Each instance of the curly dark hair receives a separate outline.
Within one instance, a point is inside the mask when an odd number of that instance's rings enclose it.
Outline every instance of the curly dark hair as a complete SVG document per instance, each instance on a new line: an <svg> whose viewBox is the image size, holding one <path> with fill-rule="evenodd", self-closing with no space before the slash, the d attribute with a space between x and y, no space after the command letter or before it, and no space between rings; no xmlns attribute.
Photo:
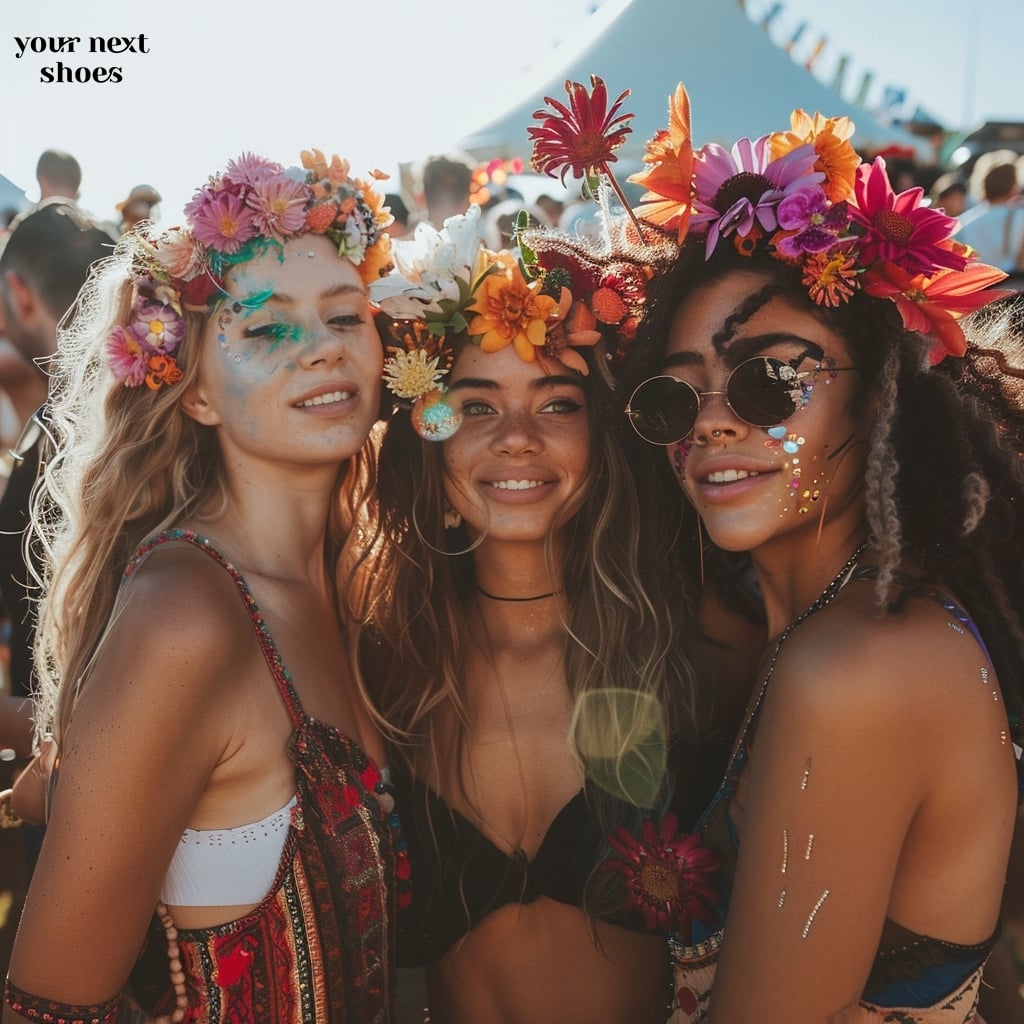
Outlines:
<svg viewBox="0 0 1024 1024"><path fill-rule="evenodd" d="M864 389L878 391L879 409L870 440L864 484L871 541L879 554L878 599L881 610L895 613L899 605L890 601L893 576L904 560L920 568L929 579L940 580L964 603L988 645L1013 720L1020 729L1024 700L1024 518L1024 300L1017 296L999 300L962 322L969 347L964 358L950 356L930 367L927 339L904 328L896 304L858 291L837 308L815 305L801 281L801 270L758 250L750 256L722 243L707 261L702 240L684 245L676 262L653 282L646 315L624 371L624 392L627 396L640 381L660 372L673 317L682 303L698 289L738 271L756 272L764 281L728 318L712 341L723 342L776 295L809 312L846 341ZM672 529L693 535L696 517L686 501L678 501L678 489L662 453L649 445L644 472L660 475L666 489L675 489L679 524ZM737 558L706 545L706 560L738 579ZM676 559L682 571L693 571L692 558ZM738 589L725 586L736 601Z"/></svg>

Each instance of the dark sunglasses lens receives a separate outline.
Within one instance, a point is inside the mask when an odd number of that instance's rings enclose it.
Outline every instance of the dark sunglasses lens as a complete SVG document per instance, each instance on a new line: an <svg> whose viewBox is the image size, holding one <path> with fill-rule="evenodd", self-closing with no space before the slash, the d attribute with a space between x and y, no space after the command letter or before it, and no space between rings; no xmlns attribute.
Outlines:
<svg viewBox="0 0 1024 1024"><path fill-rule="evenodd" d="M659 376L648 380L637 388L630 400L629 415L632 425L641 437L654 444L671 444L683 439L692 431L699 406L699 400L694 388L670 376Z"/></svg>
<svg viewBox="0 0 1024 1024"><path fill-rule="evenodd" d="M757 357L739 364L728 380L728 400L735 414L751 425L763 427L778 425L792 416L799 406L800 386L789 363L769 357Z"/></svg>

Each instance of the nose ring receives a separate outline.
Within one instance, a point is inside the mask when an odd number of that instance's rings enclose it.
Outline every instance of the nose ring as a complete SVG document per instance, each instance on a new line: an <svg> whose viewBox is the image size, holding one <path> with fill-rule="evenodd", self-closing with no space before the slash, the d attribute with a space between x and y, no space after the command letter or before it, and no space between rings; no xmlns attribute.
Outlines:
<svg viewBox="0 0 1024 1024"><path fill-rule="evenodd" d="M714 438L720 438L723 432L719 429L713 429L711 432L711 436Z"/></svg>

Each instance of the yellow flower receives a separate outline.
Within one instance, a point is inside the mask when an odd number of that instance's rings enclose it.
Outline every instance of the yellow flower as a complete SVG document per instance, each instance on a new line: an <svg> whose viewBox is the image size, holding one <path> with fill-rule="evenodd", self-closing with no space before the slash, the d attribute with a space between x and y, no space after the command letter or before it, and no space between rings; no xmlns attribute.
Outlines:
<svg viewBox="0 0 1024 1024"><path fill-rule="evenodd" d="M431 359L426 351L419 349L411 351L395 350L384 366L385 385L399 398L412 399L424 395L438 386L441 376L448 372L444 369L438 369L439 357Z"/></svg>
<svg viewBox="0 0 1024 1024"><path fill-rule="evenodd" d="M813 143L818 158L814 169L825 173L826 179L822 186L829 200L834 203L847 199L853 191L857 168L861 160L849 141L854 131L854 124L847 116L825 118L818 112L812 117L800 108L791 114L791 131L774 133L771 140L771 156L774 161L802 144Z"/></svg>
<svg viewBox="0 0 1024 1024"><path fill-rule="evenodd" d="M520 358L530 363L536 359L536 348L544 345L547 331L547 322L560 306L554 298L540 294L542 283L540 279L528 284L518 268L507 254L499 254L507 258L492 261L498 268L483 279L473 303L466 311L476 314L468 326L468 335L481 337L480 346L483 351L494 352L512 344Z"/></svg>

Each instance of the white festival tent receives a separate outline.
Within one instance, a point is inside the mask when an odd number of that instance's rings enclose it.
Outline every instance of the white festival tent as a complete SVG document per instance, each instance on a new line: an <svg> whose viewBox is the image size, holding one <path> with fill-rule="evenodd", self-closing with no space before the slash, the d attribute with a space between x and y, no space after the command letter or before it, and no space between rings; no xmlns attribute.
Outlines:
<svg viewBox="0 0 1024 1024"><path fill-rule="evenodd" d="M895 145L921 151L921 140L900 129L879 124L866 110L855 107L779 48L761 27L750 20L737 0L609 0L584 23L585 41L570 38L556 51L563 64L537 70L541 85L505 114L464 138L458 147L478 160L521 158L528 163L531 147L527 134L533 112L542 107L545 95L566 103L564 84L567 79L589 85L592 73L605 80L610 102L625 88L632 89L620 112L633 112L632 133L617 154L616 173L622 178L640 167L644 142L667 123L668 100L682 80L691 98L694 146L713 141L730 145L739 138L789 128L790 113L798 107L829 116L849 115L857 127L852 144L864 154Z"/></svg>

